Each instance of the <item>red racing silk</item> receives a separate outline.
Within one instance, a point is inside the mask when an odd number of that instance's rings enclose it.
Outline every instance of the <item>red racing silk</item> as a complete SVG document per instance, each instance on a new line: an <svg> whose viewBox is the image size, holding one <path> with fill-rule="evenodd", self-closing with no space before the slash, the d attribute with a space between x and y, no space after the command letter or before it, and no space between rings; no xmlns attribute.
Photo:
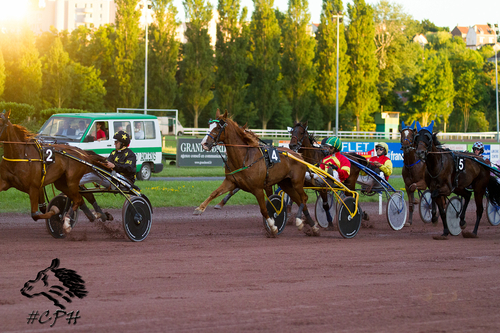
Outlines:
<svg viewBox="0 0 500 333"><path fill-rule="evenodd" d="M328 171L329 165L336 165L338 169L337 170L339 177L340 181L343 182L349 177L350 173L350 168L351 164L349 160L343 155L339 151L333 155L329 155L322 160L320 167L323 170Z"/></svg>

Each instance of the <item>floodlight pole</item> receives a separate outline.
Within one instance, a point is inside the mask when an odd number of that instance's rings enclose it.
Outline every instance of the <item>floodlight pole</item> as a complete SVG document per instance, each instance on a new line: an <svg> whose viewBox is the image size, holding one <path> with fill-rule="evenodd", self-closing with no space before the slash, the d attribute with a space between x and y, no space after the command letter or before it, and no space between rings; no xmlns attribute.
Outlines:
<svg viewBox="0 0 500 333"><path fill-rule="evenodd" d="M495 50L495 66L496 86L496 106L497 126L497 143L500 142L500 138L499 117L499 108L498 89L498 62L497 55L498 51Z"/></svg>
<svg viewBox="0 0 500 333"><path fill-rule="evenodd" d="M147 20L148 10L148 0L145 0L144 10L145 12L145 78L144 91L145 89L144 96L144 114L147 114L147 85L148 79L147 75L148 67L148 24Z"/></svg>
<svg viewBox="0 0 500 333"><path fill-rule="evenodd" d="M336 116L335 131L335 135L338 136L339 113L339 104L338 100L339 92L339 22L342 15L339 11L337 14L332 17L337 19L337 40L336 69Z"/></svg>

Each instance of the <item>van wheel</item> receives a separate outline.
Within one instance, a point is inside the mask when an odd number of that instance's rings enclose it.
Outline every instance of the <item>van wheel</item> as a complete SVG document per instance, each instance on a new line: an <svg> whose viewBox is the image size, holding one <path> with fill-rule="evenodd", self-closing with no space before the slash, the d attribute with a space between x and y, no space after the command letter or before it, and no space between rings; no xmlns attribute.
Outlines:
<svg viewBox="0 0 500 333"><path fill-rule="evenodd" d="M179 131L177 134L177 136L182 136L183 134L183 132Z"/></svg>
<svg viewBox="0 0 500 333"><path fill-rule="evenodd" d="M137 175L138 180L149 180L151 177L151 165L148 163L144 163L141 168Z"/></svg>

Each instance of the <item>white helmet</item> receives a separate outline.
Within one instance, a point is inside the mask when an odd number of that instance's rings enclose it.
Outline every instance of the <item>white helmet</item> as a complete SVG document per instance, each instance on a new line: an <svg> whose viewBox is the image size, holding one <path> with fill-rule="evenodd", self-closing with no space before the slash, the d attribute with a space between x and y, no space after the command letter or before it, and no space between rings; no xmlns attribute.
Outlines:
<svg viewBox="0 0 500 333"><path fill-rule="evenodd" d="M484 153L484 146L482 142L480 141L478 141L474 143L472 149L473 151L477 149L478 150L479 150L481 154Z"/></svg>

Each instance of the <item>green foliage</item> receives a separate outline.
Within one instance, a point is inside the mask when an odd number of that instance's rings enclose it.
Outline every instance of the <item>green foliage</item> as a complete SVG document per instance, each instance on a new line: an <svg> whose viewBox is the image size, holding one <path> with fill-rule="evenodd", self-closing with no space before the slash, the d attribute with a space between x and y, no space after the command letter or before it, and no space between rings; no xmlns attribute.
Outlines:
<svg viewBox="0 0 500 333"><path fill-rule="evenodd" d="M356 125L357 131L368 129L368 124L370 115L378 110L378 103L379 97L376 84L377 84L379 72L377 65L377 59L375 55L376 49L374 40L375 34L374 19L373 21L374 9L363 0L354 0L352 5L348 4L348 11L350 20L350 24L347 33L348 54L350 58L349 63L349 68L350 78L349 89L347 98L348 106L353 112L356 118Z"/></svg>
<svg viewBox="0 0 500 333"><path fill-rule="evenodd" d="M175 39L176 35L176 30L180 24L176 19L177 10L173 5L172 0L157 0L153 2L153 8L155 20L151 24L149 28L148 65L148 108L159 109L173 109L177 91L177 86L176 75L178 63L180 43Z"/></svg>
<svg viewBox="0 0 500 333"><path fill-rule="evenodd" d="M284 83L284 92L291 106L292 116L295 122L303 121L309 115L313 102L313 97L316 74L316 68L314 62L316 42L314 38L308 33L310 18L308 11L308 4L307 0L290 0L287 15L284 20L283 39L284 50L282 60L282 68Z"/></svg>
<svg viewBox="0 0 500 333"><path fill-rule="evenodd" d="M249 63L249 41L250 35L249 26L246 21L247 7L243 8L240 15L240 0L220 0L218 5L219 19L217 26L216 59L216 66L217 70L215 82L216 93L215 96L219 107L223 110L228 110L235 120L244 122L244 117L248 112L248 107L245 103L248 87L247 81L248 75L247 71Z"/></svg>
<svg viewBox="0 0 500 333"><path fill-rule="evenodd" d="M11 122L17 124L21 123L25 121L29 118L33 118L35 115L35 107L32 105L20 103L10 102L0 102L0 112L7 111L11 110L10 118Z"/></svg>
<svg viewBox="0 0 500 333"><path fill-rule="evenodd" d="M114 69L117 81L117 98L112 106L113 110L118 107L133 108L137 108L144 94L144 51L139 42L139 38L141 34L139 27L139 20L141 13L138 6L139 0L115 0L117 8L115 21L116 25L115 53L113 61L114 65Z"/></svg>
<svg viewBox="0 0 500 333"><path fill-rule="evenodd" d="M105 111L104 102L104 96L106 95L106 91L103 80L100 77L100 71L92 67L84 66L78 63L73 63L71 73L72 87L71 98L68 102L68 107L96 112L101 112Z"/></svg>
<svg viewBox="0 0 500 333"><path fill-rule="evenodd" d="M182 47L183 55L183 59L180 65L180 88L183 101L187 110L192 116L194 127L198 128L198 119L200 114L208 103L213 99L213 93L211 87L215 80L213 51L210 42L210 37L208 33L208 26L212 16L212 6L208 0L185 0L183 2L186 15L186 19L189 23L186 28L185 35L187 41Z"/></svg>
<svg viewBox="0 0 500 333"><path fill-rule="evenodd" d="M61 108L60 108L52 108L48 109L45 109L40 111L41 122L42 121L44 122L49 119L52 115L62 113L82 113L89 112L82 109Z"/></svg>
<svg viewBox="0 0 500 333"><path fill-rule="evenodd" d="M64 49L60 38L56 37L52 46L46 56L43 57L43 85L44 103L46 107L49 106L60 108L67 105L66 101L71 97L71 67L69 55Z"/></svg>
<svg viewBox="0 0 500 333"><path fill-rule="evenodd" d="M5 71L5 64L2 51L1 52L1 47L0 50L0 99L4 91L5 85L5 80L6 76Z"/></svg>
<svg viewBox="0 0 500 333"><path fill-rule="evenodd" d="M280 59L281 31L275 12L272 8L273 0L257 0L254 2L255 8L252 15L251 28L251 45L252 61L250 70L252 78L252 82L250 86L250 92L252 100L263 129L267 129L268 124L275 114L281 113L282 118L286 118L287 109L280 108L280 105L286 105L281 91L283 84ZM291 119L286 122L290 123Z"/></svg>
<svg viewBox="0 0 500 333"><path fill-rule="evenodd" d="M343 23L339 23L339 31L337 32L337 20L333 18L330 13L338 13L343 11L342 0L323 0L321 19L316 35L317 43L317 52L316 57L317 71L316 94L323 113L326 120L326 130L331 130L333 121L336 117L337 61L337 34L339 35L339 84L338 101L339 109L343 106L347 93L350 76L348 69L349 56L346 54L347 50L347 45L345 37L345 27ZM351 118L346 116L346 109L341 109L339 117L344 121Z"/></svg>

